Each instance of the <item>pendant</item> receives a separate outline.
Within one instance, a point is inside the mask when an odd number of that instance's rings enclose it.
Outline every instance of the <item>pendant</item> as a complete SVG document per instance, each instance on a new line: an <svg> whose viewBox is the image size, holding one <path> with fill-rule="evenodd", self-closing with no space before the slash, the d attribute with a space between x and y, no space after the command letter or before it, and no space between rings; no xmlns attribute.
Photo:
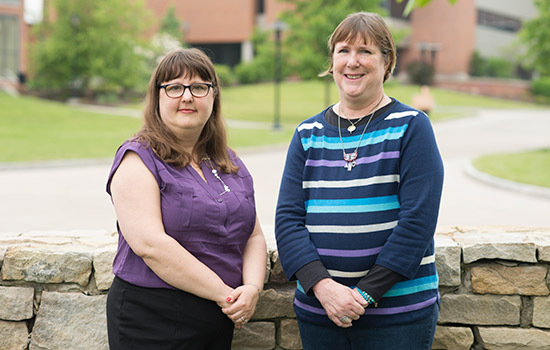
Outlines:
<svg viewBox="0 0 550 350"><path fill-rule="evenodd" d="M356 130L356 126L353 124L351 125L346 129L350 132L350 134L354 131Z"/></svg>
<svg viewBox="0 0 550 350"><path fill-rule="evenodd" d="M230 192L230 189L224 182L220 177L216 169L212 169L211 171L214 176L221 182L224 188L224 191L218 195L220 195L220 196L226 193Z"/></svg>
<svg viewBox="0 0 550 350"><path fill-rule="evenodd" d="M346 163L346 165L344 165L345 169L346 167L349 173L356 164L356 163L357 162L353 161L351 162Z"/></svg>
<svg viewBox="0 0 550 350"><path fill-rule="evenodd" d="M352 169L352 168L356 166L356 162L355 161L358 155L357 152L354 152L350 153L345 153L344 152L343 157L346 162L347 163L343 166L348 170L349 173Z"/></svg>
<svg viewBox="0 0 550 350"><path fill-rule="evenodd" d="M344 152L343 157L346 162L354 162L358 155L357 152L353 152L351 153L345 153Z"/></svg>

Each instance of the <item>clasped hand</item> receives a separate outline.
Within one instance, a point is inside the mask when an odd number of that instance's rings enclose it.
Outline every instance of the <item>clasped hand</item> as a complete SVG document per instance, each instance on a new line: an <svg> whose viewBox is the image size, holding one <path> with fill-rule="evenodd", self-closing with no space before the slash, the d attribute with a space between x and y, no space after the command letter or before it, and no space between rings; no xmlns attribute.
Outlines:
<svg viewBox="0 0 550 350"><path fill-rule="evenodd" d="M233 291L224 302L218 303L222 308L222 312L228 316L234 323L236 328L240 328L247 322L248 322L253 315L259 298L259 293L257 288L252 285L243 285L233 290Z"/></svg>
<svg viewBox="0 0 550 350"><path fill-rule="evenodd" d="M357 291L339 283L329 278L326 278L318 282L313 288L315 295L327 313L330 320L340 327L345 328L351 327L353 321L358 320L360 316L364 314L366 308L368 303Z"/></svg>

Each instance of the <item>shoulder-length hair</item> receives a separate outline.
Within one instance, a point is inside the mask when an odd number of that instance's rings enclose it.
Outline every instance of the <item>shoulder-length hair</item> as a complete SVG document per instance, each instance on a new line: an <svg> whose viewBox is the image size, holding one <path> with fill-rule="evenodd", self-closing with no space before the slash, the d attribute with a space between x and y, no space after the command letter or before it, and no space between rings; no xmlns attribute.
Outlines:
<svg viewBox="0 0 550 350"><path fill-rule="evenodd" d="M333 57L336 44L340 42L353 42L359 38L363 39L365 43L373 43L378 46L384 58L386 69L383 82L387 81L395 68L397 56L394 40L390 30L382 17L375 13L365 12L357 12L349 15L338 25L330 37L328 42L328 46L330 53L330 67L318 76L332 75L333 71Z"/></svg>
<svg viewBox="0 0 550 350"><path fill-rule="evenodd" d="M203 52L195 48L175 50L169 53L161 60L154 72L148 84L144 114L144 122L142 127L136 135L136 139L151 147L162 160L169 164L181 167L187 166L194 156L184 151L178 138L162 121L159 110L159 96L161 92L160 85L166 82L183 76L191 78L197 77L206 82L210 82L213 86L210 93L214 93L214 100L212 113L205 125L194 148L193 153L201 159L208 155L218 166L221 171L228 173L236 173L239 169L232 160L236 153L228 148L225 126L221 114L221 100L219 82L213 63ZM227 151L231 151L231 156Z"/></svg>

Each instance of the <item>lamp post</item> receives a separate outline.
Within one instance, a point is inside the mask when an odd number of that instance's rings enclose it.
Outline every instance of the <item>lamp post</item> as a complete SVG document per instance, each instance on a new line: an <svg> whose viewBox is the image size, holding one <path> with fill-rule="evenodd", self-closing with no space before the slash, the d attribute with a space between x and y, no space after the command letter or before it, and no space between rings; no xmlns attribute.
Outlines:
<svg viewBox="0 0 550 350"><path fill-rule="evenodd" d="M71 67L70 98L70 102L76 102L78 98L77 85L78 68L77 55L77 51L73 53L72 58ZM70 18L73 37L78 41L72 46L79 50L78 40L79 40L77 35L80 24L80 18L77 14L73 13Z"/></svg>
<svg viewBox="0 0 550 350"><path fill-rule="evenodd" d="M280 84L282 79L281 66L281 32L287 28L287 24L284 22L278 20L274 23L273 28L275 31L275 42L274 65L274 121L273 128L277 130L281 129L280 116Z"/></svg>

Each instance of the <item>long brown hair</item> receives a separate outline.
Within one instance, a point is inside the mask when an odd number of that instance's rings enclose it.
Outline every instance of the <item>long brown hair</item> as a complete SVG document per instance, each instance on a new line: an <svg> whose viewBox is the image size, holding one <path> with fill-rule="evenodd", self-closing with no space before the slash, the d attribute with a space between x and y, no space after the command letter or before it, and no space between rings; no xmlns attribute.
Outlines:
<svg viewBox="0 0 550 350"><path fill-rule="evenodd" d="M167 54L161 61L155 70L149 82L147 92L143 126L136 135L136 139L150 146L161 159L169 164L181 167L186 166L192 159L192 155L184 151L177 137L162 121L159 110L159 104L160 84L183 76L190 77L200 77L203 81L210 82L213 86L211 93L215 93L212 113L204 127L193 151L200 159L207 155L218 165L221 171L228 173L234 173L239 170L231 158L235 157L235 152L228 148L225 126L221 113L221 99L218 78L213 64L206 54L195 48L188 49L178 49ZM230 157L228 150L233 153Z"/></svg>
<svg viewBox="0 0 550 350"><path fill-rule="evenodd" d="M363 12L357 12L349 15L338 25L330 37L328 42L328 46L330 53L330 67L318 76L325 76L333 73L333 57L336 43L341 42L349 42L361 37L365 43L372 42L378 46L384 58L385 63L387 67L384 76L384 82L391 76L396 64L396 49L392 34L384 20L377 13Z"/></svg>

